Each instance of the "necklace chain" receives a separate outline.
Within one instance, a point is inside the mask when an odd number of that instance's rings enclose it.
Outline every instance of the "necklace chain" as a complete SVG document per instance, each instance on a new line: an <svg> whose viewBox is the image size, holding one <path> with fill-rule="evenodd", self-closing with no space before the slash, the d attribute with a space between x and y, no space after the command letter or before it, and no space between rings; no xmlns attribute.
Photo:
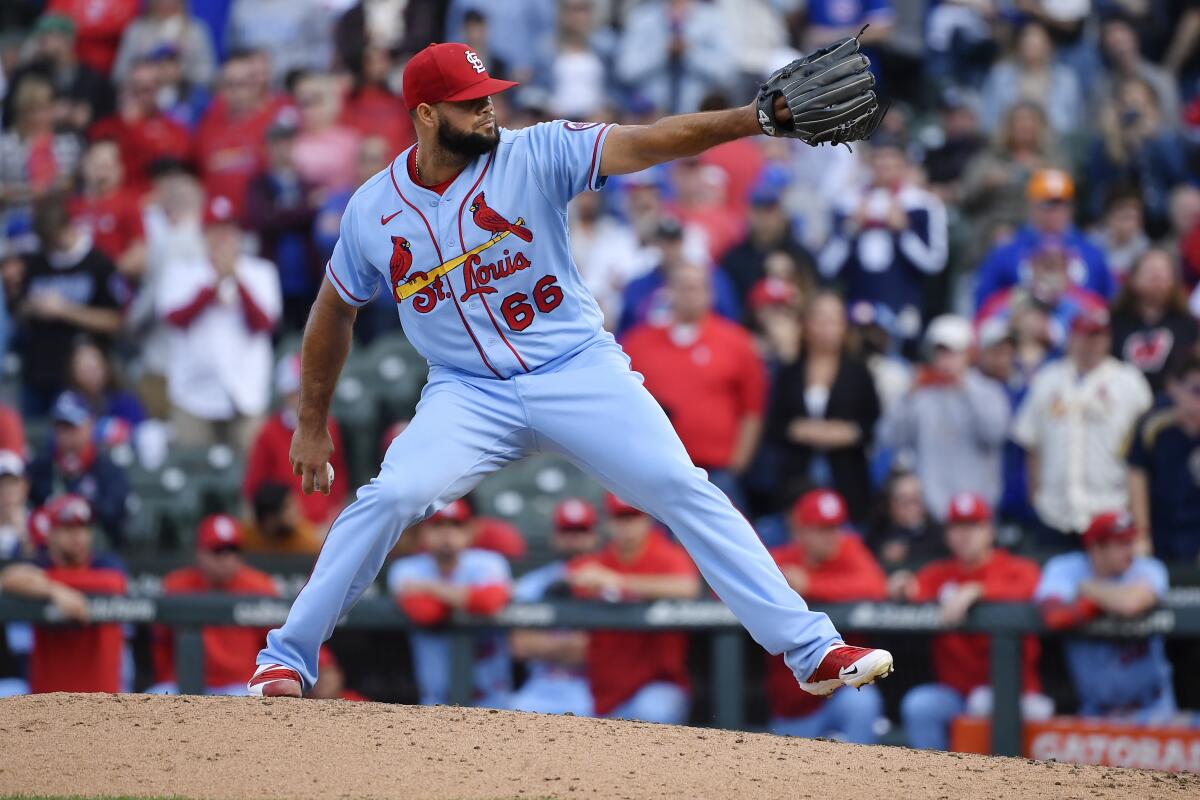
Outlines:
<svg viewBox="0 0 1200 800"><path fill-rule="evenodd" d="M414 170L417 177L420 182L421 178L419 168L419 145L414 148Z"/></svg>

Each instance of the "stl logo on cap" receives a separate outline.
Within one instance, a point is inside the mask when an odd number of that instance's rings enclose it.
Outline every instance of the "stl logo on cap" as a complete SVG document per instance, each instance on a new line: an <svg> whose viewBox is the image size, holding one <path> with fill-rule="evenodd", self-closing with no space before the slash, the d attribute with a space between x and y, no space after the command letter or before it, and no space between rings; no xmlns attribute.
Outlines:
<svg viewBox="0 0 1200 800"><path fill-rule="evenodd" d="M596 511L589 503L577 498L567 498L558 504L554 512L555 527L560 531L588 530L596 524Z"/></svg>
<svg viewBox="0 0 1200 800"><path fill-rule="evenodd" d="M848 512L843 499L835 492L825 489L817 489L804 494L795 504L793 512L794 521L800 525L814 527L831 527L844 525L848 518Z"/></svg>
<svg viewBox="0 0 1200 800"><path fill-rule="evenodd" d="M479 56L472 50L465 50L465 57L476 73L485 73L485 68L483 63Z"/></svg>

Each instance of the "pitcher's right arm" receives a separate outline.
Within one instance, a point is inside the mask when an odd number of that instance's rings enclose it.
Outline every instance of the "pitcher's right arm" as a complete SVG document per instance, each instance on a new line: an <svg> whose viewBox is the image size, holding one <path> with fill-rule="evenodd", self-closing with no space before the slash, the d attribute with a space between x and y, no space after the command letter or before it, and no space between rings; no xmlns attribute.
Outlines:
<svg viewBox="0 0 1200 800"><path fill-rule="evenodd" d="M293 436L289 457L295 474L302 476L302 491L307 494L317 491L328 495L327 465L334 448L328 429L328 416L335 387L350 350L353 326L357 315L357 307L344 301L328 278L322 282L317 298L310 311L303 338L301 354L301 386L297 428Z"/></svg>

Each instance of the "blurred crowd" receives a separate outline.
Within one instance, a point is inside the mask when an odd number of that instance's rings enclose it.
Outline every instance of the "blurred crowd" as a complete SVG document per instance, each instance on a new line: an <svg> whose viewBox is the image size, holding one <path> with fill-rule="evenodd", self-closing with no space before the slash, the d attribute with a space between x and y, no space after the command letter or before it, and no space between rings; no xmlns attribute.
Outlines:
<svg viewBox="0 0 1200 800"><path fill-rule="evenodd" d="M382 0L17 0L0 7L0 337L8 404L0 407L0 558L31 557L38 566L0 573L0 589L52 598L68 615L85 613L78 592L124 592L120 562L99 553L126 550L129 477L117 446L151 468L170 450L225 445L246 468L241 501L195 529L196 565L166 580L165 591L275 592L241 552L314 554L351 488L341 479L330 496L302 496L287 459L300 382L295 346L352 191L415 140L399 85L406 59L432 40L466 41L495 75L523 85L493 99L505 128L556 118L641 124L665 115L746 104L766 74L805 51L859 31L891 110L869 144L835 150L758 136L609 183L574 200L569 213L573 258L615 333L697 463L752 521L796 590L810 600L891 599L937 601L950 622L980 599L1037 600L1051 625L1067 629L1103 613L1137 616L1165 594L1167 565L1200 561L1200 7L1190 0ZM601 545L597 509L576 498L555 510L554 562L512 581L510 561L524 569L522 533L456 502L408 536L386 582L412 619L435 627L453 608L492 614L510 601L569 595L612 601L696 597L702 589L690 560L654 522L613 496L604 505L609 535ZM674 633L525 632L481 638L475 676L480 703L678 721L688 717L686 638ZM1128 644L1070 642L1065 650L1081 711L1152 722L1175 718L1169 666L1159 639ZM936 682L912 689L900 708L912 744L944 748L949 719L989 708L986 640L950 634L933 642ZM810 700L778 664L767 669L773 730L871 741L882 702L873 690ZM29 684L37 691L75 677L38 667L38 644L74 654L104 652L111 667L94 688L129 687L119 625L35 634ZM240 684L262 634L215 630L205 681L213 689ZM411 639L421 701L445 702L450 643L435 630ZM387 291L358 314L359 344L402 335ZM1027 644L1026 713L1053 713L1038 684L1036 641ZM154 644L154 684L169 692L174 680L168 636ZM526 664L527 682L513 690L511 658Z"/></svg>

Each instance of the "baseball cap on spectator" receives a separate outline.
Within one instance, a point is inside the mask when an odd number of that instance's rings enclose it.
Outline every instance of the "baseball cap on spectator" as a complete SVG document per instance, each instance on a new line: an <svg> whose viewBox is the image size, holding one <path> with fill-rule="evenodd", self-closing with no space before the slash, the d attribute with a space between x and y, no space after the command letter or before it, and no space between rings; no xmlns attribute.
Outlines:
<svg viewBox="0 0 1200 800"><path fill-rule="evenodd" d="M749 199L750 203L755 206L772 206L778 204L785 193L789 180L787 173L783 169L776 167L768 167L762 171L750 190Z"/></svg>
<svg viewBox="0 0 1200 800"><path fill-rule="evenodd" d="M992 517L992 511L987 501L975 493L967 492L957 493L951 500L946 515L946 525L971 524L991 521Z"/></svg>
<svg viewBox="0 0 1200 800"><path fill-rule="evenodd" d="M45 506L33 510L28 517L27 526L29 540L34 549L42 549L46 544L47 536L52 525L50 515Z"/></svg>
<svg viewBox="0 0 1200 800"><path fill-rule="evenodd" d="M657 227L656 234L656 238L677 241L682 239L684 234L684 230L682 225L678 219L668 216L664 216L660 221Z"/></svg>
<svg viewBox="0 0 1200 800"><path fill-rule="evenodd" d="M67 36L74 36L76 32L76 27L74 22L70 17L59 14L47 14L40 17L32 29L33 36L55 33Z"/></svg>
<svg viewBox="0 0 1200 800"><path fill-rule="evenodd" d="M1057 169L1042 169L1034 172L1027 184L1027 195L1029 200L1036 203L1049 202L1068 202L1074 199L1075 189L1073 180L1067 172Z"/></svg>
<svg viewBox="0 0 1200 800"><path fill-rule="evenodd" d="M597 513L595 508L589 503L578 498L567 498L556 505L553 512L554 527L557 532L571 532L588 531L595 527L597 520Z"/></svg>
<svg viewBox="0 0 1200 800"><path fill-rule="evenodd" d="M234 206L232 202L227 196L217 195L210 198L205 205L203 222L205 226L226 225L239 225Z"/></svg>
<svg viewBox="0 0 1200 800"><path fill-rule="evenodd" d="M1110 327L1110 316L1108 310L1102 307L1081 310L1073 319L1071 325L1071 332L1087 335L1109 332Z"/></svg>
<svg viewBox="0 0 1200 800"><path fill-rule="evenodd" d="M798 499L793 508L793 522L797 525L808 527L837 527L845 524L848 519L848 510L842 497L836 492L826 489L817 489L808 492Z"/></svg>
<svg viewBox="0 0 1200 800"><path fill-rule="evenodd" d="M226 514L214 514L204 518L199 525L197 536L197 545L198 549L209 551L216 551L236 549L242 549L242 536L240 527L236 519Z"/></svg>
<svg viewBox="0 0 1200 800"><path fill-rule="evenodd" d="M298 392L300 388L301 374L300 370L301 364L299 351L285 356L277 363L275 374L275 386L276 394L281 397Z"/></svg>
<svg viewBox="0 0 1200 800"><path fill-rule="evenodd" d="M605 495L605 507L607 512L610 517L620 517L639 516L644 513L639 509L631 505L613 493L610 492Z"/></svg>
<svg viewBox="0 0 1200 800"><path fill-rule="evenodd" d="M293 137L298 131L300 123L299 114L295 108L289 106L282 109L275 117L267 131L267 138L272 139L281 139Z"/></svg>
<svg viewBox="0 0 1200 800"><path fill-rule="evenodd" d="M178 46L172 42L162 42L157 45L146 54L145 59L147 61L154 62L177 59L181 56L181 52Z"/></svg>
<svg viewBox="0 0 1200 800"><path fill-rule="evenodd" d="M45 506L46 516L50 527L76 526L89 525L92 520L92 508L88 501L82 496L75 494L64 494L51 499Z"/></svg>
<svg viewBox="0 0 1200 800"><path fill-rule="evenodd" d="M1082 537L1082 543L1085 548L1110 541L1128 541L1137 537L1137 529L1132 516L1126 511L1113 511L1100 514L1094 517Z"/></svg>
<svg viewBox="0 0 1200 800"><path fill-rule="evenodd" d="M965 318L957 315L948 314L937 317L931 321L925 335L926 345L930 348L943 347L956 352L963 352L970 348L974 339L974 335L970 322Z"/></svg>
<svg viewBox="0 0 1200 800"><path fill-rule="evenodd" d="M415 54L404 67L402 91L406 105L411 111L423 103L455 102L476 99L507 90L520 84L491 77L476 52L463 43L451 42L432 44Z"/></svg>
<svg viewBox="0 0 1200 800"><path fill-rule="evenodd" d="M752 311L769 306L789 306L793 304L797 295L797 290L794 284L776 277L768 276L758 281L752 288L748 296L748 303Z"/></svg>
<svg viewBox="0 0 1200 800"><path fill-rule="evenodd" d="M25 459L19 454L11 450L0 450L0 477L10 476L21 477L25 474Z"/></svg>
<svg viewBox="0 0 1200 800"><path fill-rule="evenodd" d="M990 317L980 325L977 334L977 340L981 348L988 348L1005 341L1011 341L1015 338L1008 321L998 317Z"/></svg>
<svg viewBox="0 0 1200 800"><path fill-rule="evenodd" d="M51 417L54 422L68 424L76 427L90 421L92 417L91 412L81 396L77 392L67 391L60 394L56 400L51 413Z"/></svg>
<svg viewBox="0 0 1200 800"><path fill-rule="evenodd" d="M430 517L428 521L437 522L451 522L459 524L464 524L470 521L472 517L471 509L465 501L460 498L451 502Z"/></svg>

